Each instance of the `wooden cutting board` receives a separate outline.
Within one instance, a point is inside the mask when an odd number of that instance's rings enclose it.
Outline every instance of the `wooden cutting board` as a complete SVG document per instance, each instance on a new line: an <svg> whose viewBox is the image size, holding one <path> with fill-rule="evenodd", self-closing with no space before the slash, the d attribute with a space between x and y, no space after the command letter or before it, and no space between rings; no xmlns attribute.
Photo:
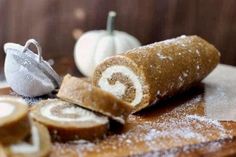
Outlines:
<svg viewBox="0 0 236 157"><path fill-rule="evenodd" d="M65 157L90 156L95 157L142 156L164 156L168 155L179 156L199 156L203 155L210 156L215 156L236 155L236 68L234 67L223 65L219 65L203 82L188 91L169 100L158 103L138 114L130 116L127 123L123 128L116 126L112 126L113 130L103 139L91 142L81 140L68 143L55 143L50 157L57 157L61 156ZM0 90L0 95L9 94L9 89Z"/></svg>

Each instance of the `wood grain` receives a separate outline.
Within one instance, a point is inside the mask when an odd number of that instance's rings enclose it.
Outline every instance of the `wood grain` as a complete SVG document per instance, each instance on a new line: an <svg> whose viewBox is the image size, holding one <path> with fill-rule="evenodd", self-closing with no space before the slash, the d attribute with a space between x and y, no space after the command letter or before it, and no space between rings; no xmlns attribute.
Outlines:
<svg viewBox="0 0 236 157"><path fill-rule="evenodd" d="M231 113L236 113L236 108L235 103L236 99L234 95L236 91L236 67L227 66L223 65L219 65L204 81L190 90L180 95L178 95L166 101L157 104L137 114L130 116L127 123L123 128L112 126L112 131L103 139L93 142L77 141L69 143L55 143L50 157L73 157L84 156L101 157L142 156L191 156L195 157L200 156L236 156L236 116L230 117ZM221 113L213 118L223 120L220 122L209 119L212 116L206 108L211 107L210 112L217 113L220 109ZM5 89L0 91L0 95L7 94L12 91ZM231 77L226 76L231 75Z"/></svg>
<svg viewBox="0 0 236 157"><path fill-rule="evenodd" d="M109 10L113 10L117 11L118 15L116 23L116 28L120 30L126 31L135 36L144 44L146 44L178 36L182 34L196 34L206 39L217 47L222 53L222 63L236 65L236 12L236 0L230 0L225 1L219 0L164 0L150 0L146 1L140 0L85 0L42 0L38 1L26 0L0 0L0 42L1 46L6 42L17 42L23 44L28 38L35 38L43 45L44 56L48 59L53 58L60 64L66 62L68 66L63 72L77 72L73 60L73 49L75 40L72 34L76 33L78 37L82 32L95 29L104 29L106 22L107 14ZM0 58L0 69L2 70L4 55L1 49Z"/></svg>

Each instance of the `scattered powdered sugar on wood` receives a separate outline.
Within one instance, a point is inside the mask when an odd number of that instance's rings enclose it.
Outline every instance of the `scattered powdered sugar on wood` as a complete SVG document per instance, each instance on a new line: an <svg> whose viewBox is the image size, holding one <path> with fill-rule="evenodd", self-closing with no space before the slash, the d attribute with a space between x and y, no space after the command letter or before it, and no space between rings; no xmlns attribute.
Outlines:
<svg viewBox="0 0 236 157"><path fill-rule="evenodd" d="M222 148L222 144L224 144L224 141L223 141L219 140L221 141L216 141L209 143L203 143L195 145L189 145L185 146L182 148L173 148L168 150L158 151L152 151L147 153L135 155L132 157L154 157L158 156L167 157L186 156L191 155L189 156L193 155L190 153L194 153L196 149L201 150L207 150L208 153L213 153L217 150L221 149ZM198 151L198 155L196 156L201 156L200 151Z"/></svg>
<svg viewBox="0 0 236 157"><path fill-rule="evenodd" d="M11 96L15 96L19 97L19 96L23 98L28 105L33 105L38 102L42 100L44 100L49 98L53 99L51 98L56 98L56 94L54 90L52 93L51 93L47 95L36 97L27 97L21 96L15 92L13 90L10 94Z"/></svg>
<svg viewBox="0 0 236 157"><path fill-rule="evenodd" d="M111 156L114 156L125 151L129 154L133 155L141 153L145 150L147 152L153 151L160 154L160 151L173 149L179 147L184 148L184 152L188 150L188 146L194 147L198 148L200 143L207 143L211 141L215 141L220 139L231 138L230 130L226 130L222 124L216 120L213 120L201 115L196 114L196 111L200 105L202 100L201 96L197 97L188 101L182 105L176 107L169 112L162 114L158 116L159 112L156 112L157 115L155 119L149 119L148 116L145 119L145 116L131 115L128 120L127 124L125 125L124 130L121 134L115 134L109 135L103 140L98 141L83 145L79 144L76 146L78 151L80 155L89 156L90 153L107 153ZM211 147L213 152L221 147L220 143L216 143ZM167 150L166 155L170 155L174 152L168 152Z"/></svg>

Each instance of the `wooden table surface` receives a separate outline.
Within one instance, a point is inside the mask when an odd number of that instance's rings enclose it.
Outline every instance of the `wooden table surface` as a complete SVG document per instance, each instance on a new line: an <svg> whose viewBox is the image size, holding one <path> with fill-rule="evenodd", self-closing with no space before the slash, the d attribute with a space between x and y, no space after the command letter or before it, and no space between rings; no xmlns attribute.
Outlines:
<svg viewBox="0 0 236 157"><path fill-rule="evenodd" d="M61 156L65 157L90 156L94 157L137 156L166 156L170 155L177 156L203 156L221 156L236 155L236 68L234 67L223 65L219 65L203 82L188 91L169 100L158 103L138 114L130 116L126 125L122 128L113 125L113 131L103 139L91 142L81 140L68 143L55 143L50 157L57 157ZM1 95L9 93L9 90L0 90Z"/></svg>

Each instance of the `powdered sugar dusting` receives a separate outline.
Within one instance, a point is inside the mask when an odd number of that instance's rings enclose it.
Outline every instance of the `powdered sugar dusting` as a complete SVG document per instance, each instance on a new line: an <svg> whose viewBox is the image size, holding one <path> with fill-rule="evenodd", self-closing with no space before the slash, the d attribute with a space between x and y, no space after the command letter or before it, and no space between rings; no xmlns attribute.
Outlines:
<svg viewBox="0 0 236 157"><path fill-rule="evenodd" d="M132 155L153 151L157 153L161 150L173 150L173 148L182 147L187 150L189 149L188 146L192 145L191 147L195 145L199 147L199 143L204 143L215 140L227 138L231 138L230 131L226 130L222 124L216 120L210 119L200 114L198 114L195 112L201 110L202 106L202 96L197 97L181 105L168 112L161 115L159 111L155 113L156 115L154 119L150 119L149 115L145 116L131 115L128 120L128 122L125 127L121 134L113 134L98 142L91 142L87 145L83 146L77 144L76 150L79 150L79 155L88 156L94 154L99 153L99 155L117 156L118 153L121 157L123 153ZM220 143L216 143L210 148L214 149L218 149L222 146ZM168 156L177 153L179 149L174 149L174 152L170 151L171 152L166 151Z"/></svg>
<svg viewBox="0 0 236 157"><path fill-rule="evenodd" d="M160 151L153 151L143 154L138 155L134 155L134 157L154 157L158 156L167 157L186 156L188 156L188 154L192 154L190 153L195 151L193 150L200 149L204 149L208 151L209 152L213 152L218 149L222 148L222 144L224 144L224 142L222 141L218 142L212 142L209 144L203 143L195 145L190 145L184 146L184 147L180 149L181 148L173 148L168 150Z"/></svg>
<svg viewBox="0 0 236 157"><path fill-rule="evenodd" d="M195 115L188 115L187 117L193 120L199 120L197 121L205 122L211 125L211 124L217 126L218 128L222 128L222 126L219 121L206 118L206 117Z"/></svg>
<svg viewBox="0 0 236 157"><path fill-rule="evenodd" d="M166 56L159 52L158 51L157 55L161 60L168 59L169 60L173 60L173 58L169 56Z"/></svg>
<svg viewBox="0 0 236 157"><path fill-rule="evenodd" d="M160 43L166 45L174 44L175 45L179 45L183 47L185 47L187 46L176 39L183 39L188 37L186 35L182 35L179 37L170 39L164 40L160 42L155 42L151 44L145 45L147 46L143 46L136 48L132 49L126 52L127 53L133 53L134 51L135 50L136 50L135 54L136 53L141 50L146 49L152 49L156 47L156 44ZM190 40L186 41L190 43L192 41Z"/></svg>
<svg viewBox="0 0 236 157"><path fill-rule="evenodd" d="M42 96L38 97L27 97L21 96L15 92L13 91L9 93L9 95L18 97L22 97L27 104L29 105L33 105L38 102L42 100L48 99L51 98L51 99L56 98L56 91L54 91L51 93L50 93L47 95Z"/></svg>

